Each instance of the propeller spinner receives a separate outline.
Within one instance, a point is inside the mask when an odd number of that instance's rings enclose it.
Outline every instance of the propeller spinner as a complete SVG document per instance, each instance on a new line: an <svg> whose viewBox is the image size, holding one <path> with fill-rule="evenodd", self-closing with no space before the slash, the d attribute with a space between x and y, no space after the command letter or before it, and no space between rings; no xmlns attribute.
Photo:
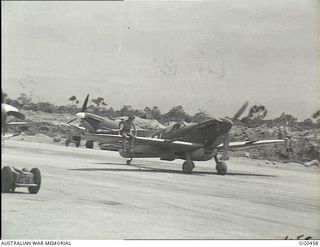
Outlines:
<svg viewBox="0 0 320 247"><path fill-rule="evenodd" d="M76 120L80 118L80 119L84 118L86 109L87 109L88 102L89 98L89 94L87 94L87 95L82 106L81 110L82 111L76 114L77 117L67 122L67 124L69 124Z"/></svg>

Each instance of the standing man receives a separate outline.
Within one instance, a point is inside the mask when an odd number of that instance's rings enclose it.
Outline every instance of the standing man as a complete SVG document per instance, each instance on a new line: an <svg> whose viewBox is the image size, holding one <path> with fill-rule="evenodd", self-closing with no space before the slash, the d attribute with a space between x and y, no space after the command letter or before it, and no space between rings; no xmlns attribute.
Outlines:
<svg viewBox="0 0 320 247"><path fill-rule="evenodd" d="M127 139L130 138L130 149L129 149L130 151L132 147L131 147L133 142L131 141L133 140L135 136L134 136L131 131L133 127L135 135L136 133L136 128L133 122L133 120L136 118L133 116L128 116L130 117L126 120L121 120L121 122L119 124L119 133L122 137L123 141L123 150L126 150L126 147Z"/></svg>
<svg viewBox="0 0 320 247"><path fill-rule="evenodd" d="M286 122L282 127L278 126L278 137L279 139L283 139L285 140L285 144L286 152L288 153L293 151L292 148L292 135L291 131L289 127L289 122Z"/></svg>
<svg viewBox="0 0 320 247"><path fill-rule="evenodd" d="M292 134L289 126L289 122L286 122L286 123L284 127L284 132L286 143L286 150L288 153L293 151L292 148Z"/></svg>

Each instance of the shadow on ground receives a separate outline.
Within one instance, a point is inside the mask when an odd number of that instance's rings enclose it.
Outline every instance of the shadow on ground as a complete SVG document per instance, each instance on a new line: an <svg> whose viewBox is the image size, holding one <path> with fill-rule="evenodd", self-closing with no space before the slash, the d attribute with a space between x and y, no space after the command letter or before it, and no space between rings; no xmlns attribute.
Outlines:
<svg viewBox="0 0 320 247"><path fill-rule="evenodd" d="M116 172L145 172L162 173L175 174L190 175L188 174L184 174L179 170L165 169L148 167L142 164L136 164L128 165L121 163L106 162L102 163L94 163L92 164L110 165L114 166L117 165L127 167L129 168L83 168L69 169L67 170L76 171L97 171ZM265 177L278 177L274 175L261 174L247 173L233 172L229 172L228 171L227 176L244 176ZM204 176L205 175L219 175L215 172L195 171L193 171L192 175Z"/></svg>

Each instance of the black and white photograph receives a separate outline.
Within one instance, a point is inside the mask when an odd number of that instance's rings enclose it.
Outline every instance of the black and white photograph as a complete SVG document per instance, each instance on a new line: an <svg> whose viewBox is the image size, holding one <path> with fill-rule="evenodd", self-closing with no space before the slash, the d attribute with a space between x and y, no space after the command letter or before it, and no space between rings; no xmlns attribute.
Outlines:
<svg viewBox="0 0 320 247"><path fill-rule="evenodd" d="M1 240L52 240L48 245L68 245L67 240L298 240L302 245L317 245L320 238L320 68L319 57L320 17L318 0L275 0L129 1L1 1L1 97L2 101L1 194Z"/></svg>

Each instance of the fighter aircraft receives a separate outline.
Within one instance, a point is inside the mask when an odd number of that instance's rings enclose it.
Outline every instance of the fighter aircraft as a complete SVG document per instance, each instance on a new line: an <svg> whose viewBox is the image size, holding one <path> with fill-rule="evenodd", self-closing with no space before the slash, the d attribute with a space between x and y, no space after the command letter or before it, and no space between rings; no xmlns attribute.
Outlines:
<svg viewBox="0 0 320 247"><path fill-rule="evenodd" d="M131 149L120 149L119 152L121 156L128 159L127 164L129 165L133 158L160 158L160 160L167 160L171 161L175 159L180 159L185 160L182 166L182 173L191 174L195 166L193 161L206 161L214 158L216 165L217 174L224 175L228 172L226 163L218 158L218 152L223 151L226 158L229 150L239 150L262 146L267 146L279 144L283 144L285 140L254 140L239 142L229 142L229 132L234 122L246 109L248 102L246 102L234 116L231 120L226 118L215 118L200 122L187 125L183 123L178 123L163 130L161 130L148 137L136 137L130 141ZM105 134L99 134L85 133L88 138L105 143L122 143L122 137L119 135Z"/></svg>
<svg viewBox="0 0 320 247"><path fill-rule="evenodd" d="M84 130L90 133L105 134L110 134L117 135L119 131L119 121L112 120L87 112L86 111L88 103L89 97L88 93L81 108L81 112L76 113L76 118L72 119L65 124L67 124L80 130ZM137 128L136 131L137 131L136 136L145 136L149 134L154 132L154 130L148 130ZM110 150L119 150L120 145L114 145L109 142L107 143L110 147ZM93 140L88 139L86 143L86 147L93 148ZM71 124L71 123L79 118L83 126L75 125Z"/></svg>
<svg viewBox="0 0 320 247"><path fill-rule="evenodd" d="M81 112L77 113L76 114L76 118L73 119L67 122L67 124L71 124L74 120L80 119L82 124L83 124L85 129L91 133L98 133L113 134L117 134L118 132L118 126L119 126L118 122L108 119L99 116L91 113L86 112L88 102L89 98L89 94L87 94L87 95L82 106Z"/></svg>

